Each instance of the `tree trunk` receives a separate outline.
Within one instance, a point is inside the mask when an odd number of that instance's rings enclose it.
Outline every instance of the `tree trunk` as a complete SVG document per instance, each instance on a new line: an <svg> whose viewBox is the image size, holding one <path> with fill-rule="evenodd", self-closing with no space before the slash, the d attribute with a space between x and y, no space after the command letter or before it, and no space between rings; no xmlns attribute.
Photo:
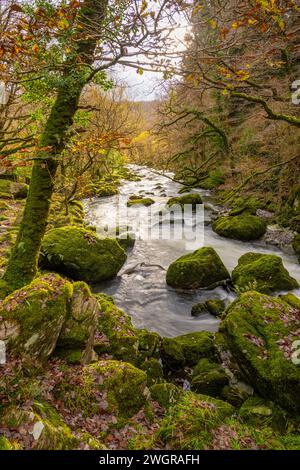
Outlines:
<svg viewBox="0 0 300 470"><path fill-rule="evenodd" d="M28 194L22 220L16 242L13 248L7 268L3 278L9 291L22 287L32 281L36 274L41 243L45 232L56 172L59 162L59 158L65 147L65 141L66 133L72 124L74 115L77 109L81 92L86 82L79 73L78 81L73 86L71 90L67 83L68 76L76 71L79 62L92 65L98 35L95 30L96 25L100 28L106 12L107 0L86 0L80 12L79 21L81 34L86 32L86 37L77 42L76 54L66 60L65 83L59 91L55 102L41 137L39 145L40 149L34 163ZM94 34L90 34L92 26Z"/></svg>

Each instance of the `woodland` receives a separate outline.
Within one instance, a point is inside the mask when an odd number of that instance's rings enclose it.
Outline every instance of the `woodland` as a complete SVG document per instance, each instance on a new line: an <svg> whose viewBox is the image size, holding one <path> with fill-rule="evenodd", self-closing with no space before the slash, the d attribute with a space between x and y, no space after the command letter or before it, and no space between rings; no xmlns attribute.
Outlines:
<svg viewBox="0 0 300 470"><path fill-rule="evenodd" d="M131 450L198 450L300 450L300 1L291 0L0 0L0 451L45 450ZM203 243L180 240L138 239L133 226L157 211L160 227L171 220L172 229L189 225L185 217L186 206L195 214L200 206L204 215L203 224L192 226L188 235L203 234ZM127 223L110 223L121 199L130 217ZM143 83L142 95L126 82L125 70L136 84Z"/></svg>

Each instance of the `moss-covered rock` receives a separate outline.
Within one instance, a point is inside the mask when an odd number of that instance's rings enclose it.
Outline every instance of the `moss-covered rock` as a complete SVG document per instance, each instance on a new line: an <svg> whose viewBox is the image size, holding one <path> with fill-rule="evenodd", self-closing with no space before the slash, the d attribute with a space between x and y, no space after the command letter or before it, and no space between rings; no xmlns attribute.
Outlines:
<svg viewBox="0 0 300 470"><path fill-rule="evenodd" d="M71 383L67 379L58 385L55 391L56 395L63 400L65 404L71 411L80 409L85 417L92 416L96 414L105 412L112 413L119 417L129 418L139 411L141 407L145 404L149 395L149 391L146 385L147 381L147 376L145 372L140 370L128 363L111 360L105 360L84 367L81 376L81 382Z"/></svg>
<svg viewBox="0 0 300 470"><path fill-rule="evenodd" d="M289 275L288 271L284 268L282 260L279 256L256 253L245 253L238 261L238 266L232 271L232 279L235 286L240 291L255 290L259 292L266 293L282 290L291 290L298 287L298 282Z"/></svg>
<svg viewBox="0 0 300 470"><path fill-rule="evenodd" d="M231 404L235 407L240 408L245 401L249 398L249 392L237 384L233 384L235 385L225 385L222 390L221 393L220 398L225 401L226 401Z"/></svg>
<svg viewBox="0 0 300 470"><path fill-rule="evenodd" d="M246 292L231 304L227 310L227 314L220 327L221 332L225 337L232 356L240 368L247 382L251 384L262 397L273 400L284 408L298 412L300 411L300 370L297 360L298 356L294 341L300 340L300 310L281 299L271 297L255 292Z"/></svg>
<svg viewBox="0 0 300 470"><path fill-rule="evenodd" d="M135 329L132 324L130 317L120 309L116 307L111 299L104 295L98 294L96 297L99 303L100 311L98 318L97 332L95 336L95 341L94 348L97 354L108 354L112 356L116 359L136 364L138 360L139 348L139 338Z"/></svg>
<svg viewBox="0 0 300 470"><path fill-rule="evenodd" d="M230 404L214 398L189 392L184 392L175 406L170 407L166 416L162 421L156 435L149 441L135 439L135 445L137 449L162 448L177 450L236 450L281 449L294 448L299 441L295 435L290 441L287 437L278 436L273 429L267 426L255 427L243 422L233 415L234 409Z"/></svg>
<svg viewBox="0 0 300 470"><path fill-rule="evenodd" d="M201 358L214 358L216 352L213 339L213 334L203 331L199 332L191 333L173 338L163 338L161 348L161 355L163 362L167 368L174 370L181 369L185 366L193 366L197 364Z"/></svg>
<svg viewBox="0 0 300 470"><path fill-rule="evenodd" d="M297 235L296 235L293 242L293 246L294 250L298 257L299 262L300 264L300 234L299 234Z"/></svg>
<svg viewBox="0 0 300 470"><path fill-rule="evenodd" d="M79 440L71 431L61 418L55 409L48 404L43 402L34 402L30 409L24 410L13 406L4 409L4 413L0 416L1 426L8 430L20 431L20 448L28 448L28 440L30 443L30 448L37 450L69 450L77 447ZM27 441L27 446L23 444Z"/></svg>
<svg viewBox="0 0 300 470"><path fill-rule="evenodd" d="M71 226L61 228L51 229L45 236L42 244L41 257L40 262L42 267L64 274L75 280L82 280L88 282L98 282L115 277L126 260L126 254L115 239L100 239L90 231L84 229Z"/></svg>
<svg viewBox="0 0 300 470"><path fill-rule="evenodd" d="M161 406L166 409L174 405L178 401L180 397L183 392L183 390L171 383L166 382L164 383L160 383L152 385L149 390L150 390L151 398L155 401Z"/></svg>
<svg viewBox="0 0 300 470"><path fill-rule="evenodd" d="M283 432L286 430L287 422L287 413L283 410L277 405L271 401L265 400L259 397L250 397L244 402L239 411L239 414L244 421L249 423L255 426L269 426L278 431Z"/></svg>
<svg viewBox="0 0 300 470"><path fill-rule="evenodd" d="M177 205L181 207L182 209L186 205L191 205L193 209L196 209L197 205L202 204L203 202L201 197L200 194L195 193L191 193L178 197L174 197L169 199L167 203L168 207L173 207L171 206Z"/></svg>
<svg viewBox="0 0 300 470"><path fill-rule="evenodd" d="M156 202L153 199L149 198L139 198L137 199L129 199L127 203L127 206L130 207L137 205L146 206L146 207L150 206Z"/></svg>
<svg viewBox="0 0 300 470"><path fill-rule="evenodd" d="M207 359L201 359L194 369L192 378L191 387L192 390L198 393L207 395L215 397L219 397L221 393L224 386L228 385L228 378L223 367L219 364L213 363Z"/></svg>
<svg viewBox="0 0 300 470"><path fill-rule="evenodd" d="M149 358L153 358L160 359L160 353L161 339L160 335L154 332L150 332L144 328L139 330L135 330L139 340L138 351L138 358L140 362L142 362Z"/></svg>
<svg viewBox="0 0 300 470"><path fill-rule="evenodd" d="M231 205L231 210L229 215L234 216L239 215L243 213L254 215L256 214L257 209L261 208L262 204L261 201L254 197L250 197L244 198L245 197L240 197L235 199L233 203Z"/></svg>
<svg viewBox="0 0 300 470"><path fill-rule="evenodd" d="M210 247L204 247L194 252L183 256L182 256L171 264L167 270L166 279L167 284L176 288L183 288L187 289L192 288L205 288L214 286L221 282L230 278L229 274L221 259L214 249Z"/></svg>
<svg viewBox="0 0 300 470"><path fill-rule="evenodd" d="M15 182L10 180L0 179L0 197L4 198L8 198L23 199L27 197L28 190L28 186L26 184Z"/></svg>
<svg viewBox="0 0 300 470"><path fill-rule="evenodd" d="M28 285L14 292L10 295L0 302L0 340L6 341L8 353L14 356L27 356L41 360L47 359L53 351L62 328L68 313L69 305L73 290L72 286L69 282L54 274L48 274L38 278Z"/></svg>
<svg viewBox="0 0 300 470"><path fill-rule="evenodd" d="M225 310L225 303L223 300L219 299L210 299L205 302L199 303L194 305L191 310L191 315L195 317L197 317L204 313L208 313L207 312L216 317L221 317Z"/></svg>
<svg viewBox="0 0 300 470"><path fill-rule="evenodd" d="M94 340L100 308L97 299L93 297L88 286L82 282L78 282L73 284L73 294L69 311L61 332L59 336L55 352L59 356L63 357L73 363L78 361L85 364L89 363L93 357L93 352Z"/></svg>
<svg viewBox="0 0 300 470"><path fill-rule="evenodd" d="M150 386L154 384L159 383L164 381L164 377L163 370L162 366L159 360L154 358L150 358L146 360L140 365L140 369L146 372L147 376L147 385Z"/></svg>
<svg viewBox="0 0 300 470"><path fill-rule="evenodd" d="M243 214L239 216L231 216L218 218L212 225L213 230L219 235L228 238L237 239L243 241L248 241L258 239L264 235L267 227L265 222L257 216L247 214Z"/></svg>

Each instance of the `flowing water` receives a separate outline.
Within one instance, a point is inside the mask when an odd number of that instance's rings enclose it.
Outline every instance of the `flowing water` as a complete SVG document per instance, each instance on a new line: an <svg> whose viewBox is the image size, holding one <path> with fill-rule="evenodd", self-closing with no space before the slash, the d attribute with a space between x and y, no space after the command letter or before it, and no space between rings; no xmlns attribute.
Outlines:
<svg viewBox="0 0 300 470"><path fill-rule="evenodd" d="M209 291L201 290L195 291L179 292L167 286L165 280L166 270L171 262L190 251L200 248L199 241L189 244L187 249L186 243L181 240L159 240L137 239L134 248L129 251L127 261L116 279L95 286L95 291L102 292L112 295L117 305L131 315L134 325L139 328L144 327L151 331L155 331L164 336L171 337L186 333L203 330L215 332L218 328L219 320L209 314L204 314L197 318L191 316L191 307L195 304L210 298L219 298L229 302L234 298L234 294L221 287ZM220 237L213 232L210 225L205 224L204 233L204 246L211 246L217 251L230 273L236 265L239 257L249 251L279 255L290 274L300 282L300 266L295 255L283 251L262 241L251 242L241 242ZM120 190L121 196L127 199L133 194L137 194L143 197L150 197L156 201L151 210L160 208L171 197L178 195L178 191L182 186L168 178L171 174L164 176L152 171L148 168L131 165L132 170L141 177L141 181L133 182L125 181ZM107 224L114 225L114 220L119 198L116 196L104 198L94 198L85 202L85 206L88 222L100 229ZM128 209L128 227L134 225L141 213L139 208L134 206ZM209 191L201 190L194 190L200 193L205 204L213 209L213 205ZM211 213L209 207L205 212L205 220L209 221ZM300 289L294 292L300 297Z"/></svg>

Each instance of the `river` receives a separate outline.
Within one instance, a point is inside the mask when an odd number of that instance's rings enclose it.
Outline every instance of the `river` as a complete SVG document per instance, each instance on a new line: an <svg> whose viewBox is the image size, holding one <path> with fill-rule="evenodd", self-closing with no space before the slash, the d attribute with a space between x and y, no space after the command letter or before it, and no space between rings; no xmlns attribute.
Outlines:
<svg viewBox="0 0 300 470"><path fill-rule="evenodd" d="M130 315L135 326L157 332L163 336L172 337L191 332L204 330L215 332L218 328L219 320L209 314L204 314L197 318L191 316L191 307L195 304L210 298L218 298L223 299L228 303L234 299L234 294L220 287L209 291L201 290L195 291L179 292L166 285L165 278L166 270L172 261L189 252L201 247L203 243L198 241L187 244L181 240L150 240L142 237L136 240L134 248L129 250L127 261L116 279L94 286L95 292L103 292L112 296L116 304ZM204 218L207 223L201 226L204 232L204 245L213 247L219 254L230 273L236 265L239 257L245 253L251 251L278 255L282 257L284 265L291 275L300 282L300 266L295 255L281 250L260 240L253 242L244 242L223 238L213 232L209 223L211 213L210 209L206 209ZM155 200L155 204L151 207L151 211L158 211L170 197L176 196L182 186L168 178L171 174L165 176L152 171L147 167L129 166L142 179L138 181L125 181L120 188L120 195L126 201L133 193L144 197L150 197ZM87 222L97 227L97 232L107 224L114 225L114 218L119 200L118 196L103 198L94 198L85 201L85 209ZM142 217L138 207L130 207L128 211L128 226L130 227L137 222L138 217ZM205 204L213 206L210 192L200 189L193 191L200 193ZM300 289L296 289L295 294L300 296Z"/></svg>

